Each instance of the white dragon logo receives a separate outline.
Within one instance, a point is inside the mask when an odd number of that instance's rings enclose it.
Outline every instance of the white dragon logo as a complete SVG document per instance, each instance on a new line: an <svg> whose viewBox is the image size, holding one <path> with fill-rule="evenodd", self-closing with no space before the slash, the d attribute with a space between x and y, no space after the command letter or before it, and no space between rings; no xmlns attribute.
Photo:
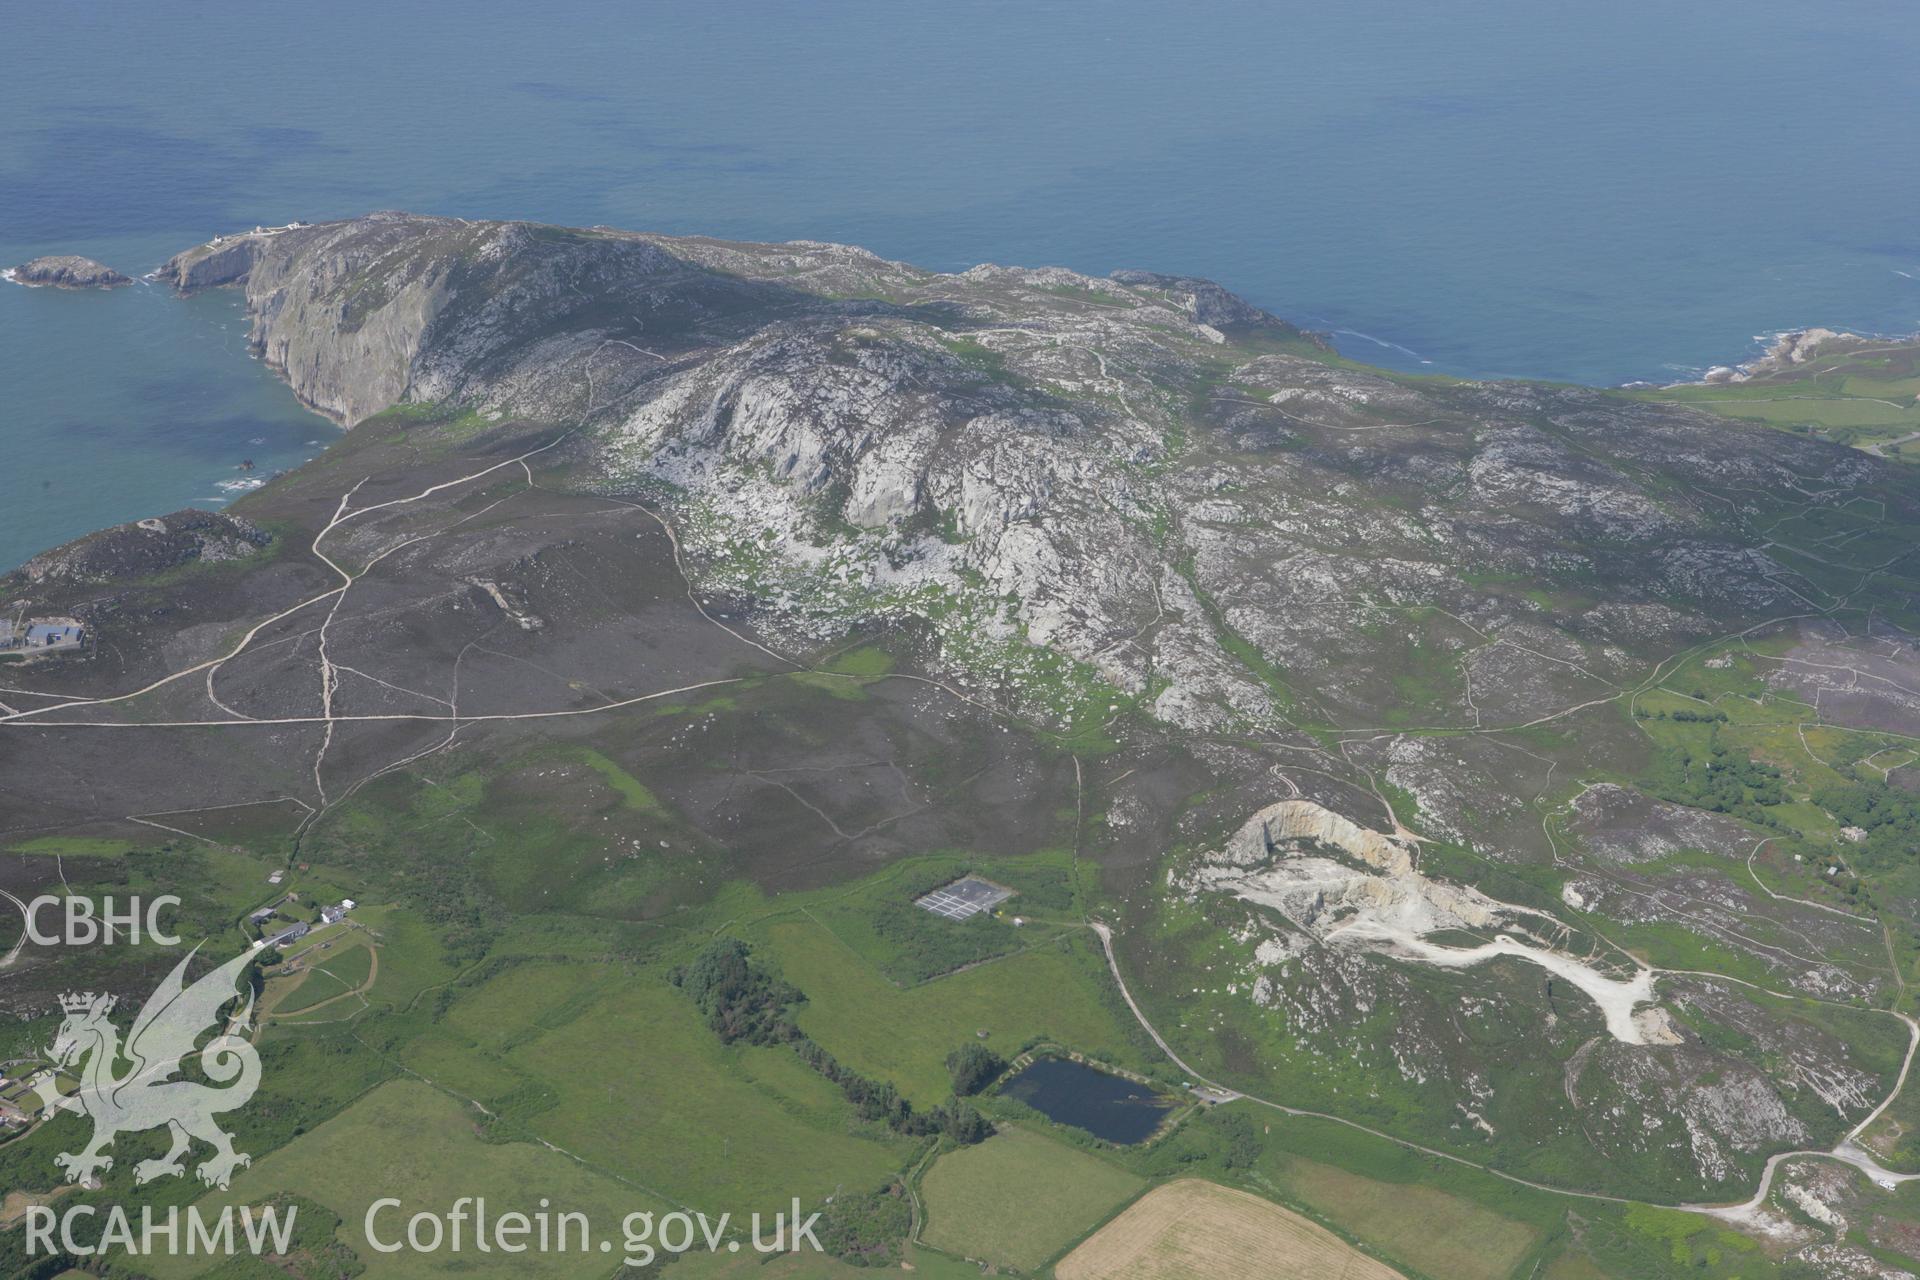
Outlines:
<svg viewBox="0 0 1920 1280"><path fill-rule="evenodd" d="M65 1016L50 1053L57 1065L72 1070L86 1057L79 1090L56 1105L88 1115L96 1126L91 1140L81 1151L55 1156L70 1182L90 1183L113 1163L104 1151L119 1133L168 1127L173 1143L164 1157L141 1161L134 1169L137 1183L184 1173L183 1159L195 1138L212 1146L215 1153L195 1170L202 1182L225 1190L236 1168L250 1164L250 1156L234 1151L231 1138L212 1118L245 1105L259 1087L260 1067L257 1050L240 1033L249 1025L253 996L202 1049L194 1045L206 1028L221 1025L220 1010L237 996L236 981L252 957L245 952L186 988L182 978L195 952L188 953L146 1001L122 1046L118 1030L108 1019L116 1000L110 995L72 994L60 997ZM224 1089L191 1080L173 1079L187 1059L198 1057L203 1074ZM114 1073L122 1059L131 1064L123 1074Z"/></svg>

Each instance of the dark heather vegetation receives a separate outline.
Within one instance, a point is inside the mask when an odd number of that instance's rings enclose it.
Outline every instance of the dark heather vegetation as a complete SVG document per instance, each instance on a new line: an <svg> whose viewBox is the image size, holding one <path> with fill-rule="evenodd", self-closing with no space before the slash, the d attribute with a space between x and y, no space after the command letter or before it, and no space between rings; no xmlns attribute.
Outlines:
<svg viewBox="0 0 1920 1280"><path fill-rule="evenodd" d="M754 962L746 943L731 937L712 941L690 964L673 969L669 979L692 998L723 1043L743 1042L755 1045L789 1045L811 1067L838 1087L863 1120L880 1123L907 1136L943 1135L960 1144L978 1143L992 1133L992 1125L971 1106L957 1099L920 1114L891 1082L874 1081L841 1064L829 1052L805 1035L791 1017L791 1007L806 1000L804 994Z"/></svg>

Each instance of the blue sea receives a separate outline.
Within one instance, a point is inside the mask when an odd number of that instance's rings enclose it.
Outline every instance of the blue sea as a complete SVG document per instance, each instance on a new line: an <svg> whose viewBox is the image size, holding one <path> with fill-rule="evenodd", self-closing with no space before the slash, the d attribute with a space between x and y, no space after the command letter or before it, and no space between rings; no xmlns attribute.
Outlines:
<svg viewBox="0 0 1920 1280"><path fill-rule="evenodd" d="M1920 330L1920 29L1906 0L1616 0L1603 6L1504 0L1188 3L627 2L91 2L4 6L0 42L14 52L0 78L0 264L72 250L135 274L223 230L395 208L774 239L839 239L942 270L991 261L1106 271L1133 266L1212 276L1281 315L1334 334L1345 353L1399 368L1477 376L1530 375L1600 384L1673 377L1752 352L1757 334L1815 324L1882 332ZM232 498L244 458L261 474L308 458L333 434L249 359L231 298L176 301L154 286L83 296L0 286L0 568L101 524Z"/></svg>

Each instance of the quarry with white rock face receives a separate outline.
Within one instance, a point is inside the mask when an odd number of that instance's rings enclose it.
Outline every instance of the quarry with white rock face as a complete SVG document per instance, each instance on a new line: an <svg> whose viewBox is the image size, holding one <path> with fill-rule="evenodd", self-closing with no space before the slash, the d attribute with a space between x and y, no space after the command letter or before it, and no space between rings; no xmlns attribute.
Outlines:
<svg viewBox="0 0 1920 1280"><path fill-rule="evenodd" d="M1911 472L1864 452L1616 392L1523 382L1466 383L1370 370L1206 280L986 266L944 275L830 243L767 244L392 214L228 237L174 257L159 276L179 290L235 289L255 351L304 401L350 428L334 449L215 518L183 512L38 557L10 588L86 623L100 644L0 710L23 831L164 810L297 802L302 841L352 845L326 824L426 762L510 760L540 735L586 744L641 777L672 831L619 849L699 849L633 909L649 919L740 878L777 891L828 884L937 849L1069 850L1088 920L1107 927L1134 1014L1212 1081L1538 1183L1672 1203L1745 1197L1771 1156L1860 1140L1899 1162L1907 1138L1877 1123L1910 1054L1897 945L1920 895L1890 856L1914 760L1900 753L1916 677L1912 552L1920 494ZM607 774L542 768L525 793L564 807ZM618 729L658 699L686 717L670 731ZM123 760L132 730L181 745Z"/></svg>

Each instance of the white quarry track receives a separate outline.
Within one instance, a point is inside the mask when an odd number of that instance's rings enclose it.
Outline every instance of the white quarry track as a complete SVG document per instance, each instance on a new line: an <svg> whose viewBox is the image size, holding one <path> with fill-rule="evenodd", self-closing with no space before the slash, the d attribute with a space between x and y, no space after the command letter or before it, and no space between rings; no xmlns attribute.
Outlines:
<svg viewBox="0 0 1920 1280"><path fill-rule="evenodd" d="M1215 1102L1243 1100L1292 1116L1325 1120L1455 1164L1473 1168L1499 1179L1546 1193L1619 1204L1654 1204L1658 1203L1540 1183L1334 1115L1294 1107L1231 1088L1210 1079L1183 1060L1155 1028L1132 995L1119 966L1111 927L1097 920L1087 923L1101 941L1111 973L1123 999L1141 1027L1173 1064L1181 1069ZM1756 1190L1748 1200L1733 1205L1689 1203L1665 1206L1719 1217L1746 1229L1764 1229L1761 1217L1777 1168L1788 1160L1812 1158L1834 1159L1859 1169L1881 1186L1891 1189L1906 1181L1920 1179L1920 1174L1898 1173L1886 1168L1856 1140L1887 1108L1905 1086L1920 1040L1920 1023L1907 1015L1882 1011L1899 1018L1909 1029L1910 1041L1901 1072L1889 1094L1831 1150L1806 1150L1780 1153L1768 1159ZM1645 969L1635 983L1613 983L1619 987L1631 987L1644 980L1650 988L1653 972ZM1516 954L1509 949L1498 954Z"/></svg>
<svg viewBox="0 0 1920 1280"><path fill-rule="evenodd" d="M1652 1008L1636 1017L1636 1009L1655 1005L1654 970L1634 959L1631 978L1610 977L1585 959L1545 943L1566 926L1550 913L1494 899L1472 888L1425 875L1415 862L1413 836L1369 830L1309 800L1289 799L1266 807L1247 820L1217 857L1196 868L1182 887L1195 892L1224 892L1282 915L1294 928L1326 945L1353 947L1435 967L1466 968L1504 956L1526 960L1575 985L1597 1004L1612 1037L1631 1046L1672 1039L1663 1015ZM1494 937L1476 946L1448 946L1429 941L1429 935L1461 930ZM1312 851L1316 846L1338 849L1348 861L1342 862Z"/></svg>
<svg viewBox="0 0 1920 1280"><path fill-rule="evenodd" d="M1625 1044L1644 1045L1670 1035L1658 1010L1655 981L1664 972L1637 962L1631 978L1612 978L1576 956L1502 932L1478 946L1444 946L1424 936L1441 930L1490 929L1513 916L1542 917L1544 913L1486 897L1471 888L1429 878L1418 870L1405 837L1372 831L1305 799L1272 804L1249 819L1214 860L1196 870L1185 887L1200 892L1226 892L1279 913L1322 944L1353 946L1409 962L1461 969L1507 956L1535 964L1581 989L1600 1008L1610 1035ZM1783 1152L1768 1159L1753 1195L1737 1204L1687 1204L1669 1206L1714 1215L1749 1230L1768 1230L1766 1207L1777 1168L1791 1159L1832 1159L1855 1167L1886 1189L1920 1177L1888 1169L1858 1141L1904 1089L1920 1043L1920 1023L1902 1012L1880 1009L1908 1027L1909 1042L1900 1072L1885 1098L1830 1149ZM1635 1204L1630 1199L1541 1184L1335 1116L1294 1108L1222 1086L1192 1070L1154 1029L1125 985L1107 924L1088 922L1101 939L1114 978L1135 1018L1170 1059L1220 1101L1241 1098L1289 1114L1324 1119L1536 1189L1583 1198ZM1329 845L1366 870L1347 869L1312 849ZM1745 981L1703 971L1683 971L1751 986Z"/></svg>
<svg viewBox="0 0 1920 1280"><path fill-rule="evenodd" d="M1372 921L1358 920L1327 935L1329 943L1337 939L1386 943L1387 951L1437 966L1455 968L1471 966L1504 955L1527 960L1572 983L1589 996L1602 1011L1609 1032L1616 1040L1635 1045L1647 1044L1647 1038L1633 1015L1639 1006L1654 1002L1653 970L1642 966L1630 981L1607 978L1588 965L1562 953L1532 946L1504 933L1490 942L1470 949L1436 945L1405 930L1393 929Z"/></svg>
<svg viewBox="0 0 1920 1280"><path fill-rule="evenodd" d="M1182 1060L1146 1017L1132 995L1120 970L1113 945L1111 927L1102 922L1090 921L1089 926L1101 940L1112 975L1124 1000L1142 1028L1173 1063L1200 1085L1211 1099L1222 1102L1242 1099L1287 1115L1328 1121L1387 1141L1403 1148L1484 1172L1508 1182L1545 1192L1589 1200L1623 1204L1644 1203L1623 1197L1559 1187L1532 1181L1448 1152L1426 1146L1333 1114L1297 1108L1230 1088L1210 1079Z"/></svg>
<svg viewBox="0 0 1920 1280"><path fill-rule="evenodd" d="M1829 1151L1807 1150L1779 1153L1768 1159L1756 1190L1748 1200L1734 1205L1684 1205L1680 1207L1720 1217L1744 1228L1766 1230L1764 1211L1777 1169L1785 1162L1796 1159L1823 1158L1836 1160L1858 1169L1883 1188L1891 1190L1905 1182L1920 1179L1920 1173L1902 1173L1888 1169L1857 1140L1880 1117L1904 1088L1920 1042L1920 1022L1905 1014L1894 1013L1909 1029L1909 1046L1897 1081L1885 1099Z"/></svg>

